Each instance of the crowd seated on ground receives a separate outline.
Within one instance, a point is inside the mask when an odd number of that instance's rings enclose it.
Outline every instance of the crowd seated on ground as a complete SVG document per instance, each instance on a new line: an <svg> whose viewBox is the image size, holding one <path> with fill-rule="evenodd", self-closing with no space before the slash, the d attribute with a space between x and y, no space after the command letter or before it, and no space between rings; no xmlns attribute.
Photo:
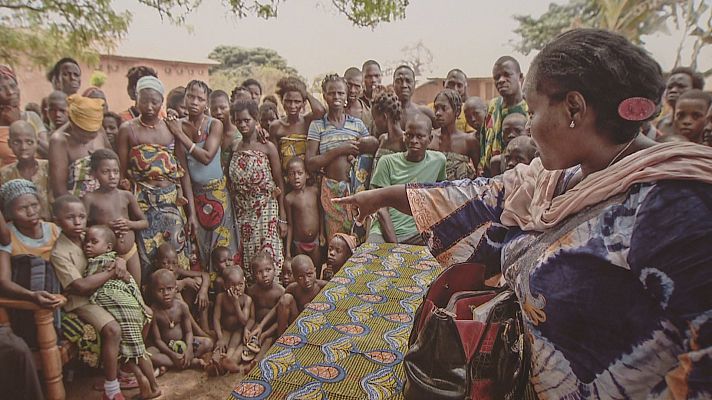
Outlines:
<svg viewBox="0 0 712 400"><path fill-rule="evenodd" d="M466 73L456 68L449 72L441 90L427 106L412 102L416 73L405 64L394 69L392 85L382 85L381 67L374 59L323 78L321 101L296 77L283 77L274 94L264 94L260 82L248 78L228 94L196 79L167 91L155 69L137 65L129 70L127 92L134 105L126 110L111 110L100 87L80 92L82 72L76 60L63 57L47 75L53 87L36 111L22 109L18 78L11 66L0 67L0 295L54 310L59 341L73 341L85 366L103 371L102 399L123 399L122 389L138 387L144 400L162 395L157 378L168 370L199 369L210 375L248 372L363 242L427 245L439 260L468 259L460 247L432 225L458 211L447 204L478 200L476 228L486 243L468 241L470 251L483 245L491 258L518 235L556 225L539 214L521 216L507 208L535 202L525 188L514 198L503 195L537 171L567 169L565 180L548 186L560 194L606 166L611 156L591 170L588 155L575 149L582 131L591 133L585 144L617 151L608 168L632 152L685 151L709 163L707 147L712 144L712 96L703 90L699 73L686 67L670 71L666 86L657 63L617 36L594 31L577 30L556 40L535 59L524 88L525 72L511 55L493 61L492 76L499 96L487 100L468 94ZM649 388L643 378L637 381L650 393L668 393L684 385L687 393L708 394L692 379L709 367L709 302L697 309L669 293L678 273L661 276L658 301L678 307L687 317L670 321L683 339L665 346L666 362L654 366L669 386ZM35 344L20 322L13 320L12 328L0 324L0 364L19 366L0 378L0 392L31 400L44 397L30 350ZM610 89L641 100L625 103L633 109L641 104L657 107L664 93L670 111L659 118L651 111L640 120L589 85L608 84L603 76L615 67L641 78ZM579 62L575 37L612 53L609 67ZM572 376L584 382L603 379L596 366L582 362ZM19 278L18 271L41 264L44 287ZM532 330L545 321L533 304L523 302ZM627 264L614 243L603 237L601 244L615 261ZM650 223L649 240L662 234L673 227ZM544 344L561 340L546 329L534 336ZM695 272L699 283L709 289L709 272ZM710 186L698 185L689 196L707 196ZM561 66L556 52L573 56L570 67ZM647 207L644 194L628 194ZM645 283L652 272L641 272L640 281ZM578 67L580 78L566 75ZM663 191L645 186L639 192ZM571 120L561 126L560 113ZM642 339L629 345L647 346ZM549 357L560 357L553 346ZM503 226L517 226L503 234Z"/></svg>

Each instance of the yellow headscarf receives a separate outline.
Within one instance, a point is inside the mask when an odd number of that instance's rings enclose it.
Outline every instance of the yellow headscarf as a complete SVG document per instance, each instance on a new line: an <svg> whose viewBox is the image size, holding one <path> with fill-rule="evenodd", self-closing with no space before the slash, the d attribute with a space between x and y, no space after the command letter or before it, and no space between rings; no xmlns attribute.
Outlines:
<svg viewBox="0 0 712 400"><path fill-rule="evenodd" d="M85 97L75 93L67 98L69 119L76 125L83 130L91 132L96 132L102 127L104 108L103 110L104 103L103 99Z"/></svg>

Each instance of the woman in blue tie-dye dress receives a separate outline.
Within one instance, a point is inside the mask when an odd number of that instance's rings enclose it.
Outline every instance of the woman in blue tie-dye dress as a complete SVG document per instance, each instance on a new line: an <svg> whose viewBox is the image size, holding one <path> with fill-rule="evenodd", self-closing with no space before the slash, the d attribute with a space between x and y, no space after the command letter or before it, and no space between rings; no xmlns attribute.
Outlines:
<svg viewBox="0 0 712 400"><path fill-rule="evenodd" d="M643 121L654 119L664 87L661 68L642 50L618 35L606 31L577 29L563 34L545 47L532 63L524 89L529 106L531 133L542 155L528 166L521 165L499 177L424 185L397 186L365 192L339 201L358 209L360 219L387 205L412 214L433 254L445 265L468 260L487 264L492 275L500 271L518 296L532 352L531 382L540 399L708 399L712 397L712 164L712 149L691 143L655 143L638 133Z"/></svg>

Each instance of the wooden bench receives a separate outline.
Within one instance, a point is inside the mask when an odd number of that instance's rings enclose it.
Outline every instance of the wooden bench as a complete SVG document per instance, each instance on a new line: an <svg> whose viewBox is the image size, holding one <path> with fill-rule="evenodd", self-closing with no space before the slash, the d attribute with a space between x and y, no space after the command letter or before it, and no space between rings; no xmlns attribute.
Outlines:
<svg viewBox="0 0 712 400"><path fill-rule="evenodd" d="M42 372L46 393L47 400L64 400L66 396L63 380L62 368L65 363L72 358L72 352L67 348L62 351L60 351L54 326L53 325L53 310L42 308L35 304L29 301L17 300L0 297L0 324L9 324L9 318L6 309L27 310L33 312L36 326L37 336L37 340L39 349L35 354L35 359L38 360L37 366Z"/></svg>

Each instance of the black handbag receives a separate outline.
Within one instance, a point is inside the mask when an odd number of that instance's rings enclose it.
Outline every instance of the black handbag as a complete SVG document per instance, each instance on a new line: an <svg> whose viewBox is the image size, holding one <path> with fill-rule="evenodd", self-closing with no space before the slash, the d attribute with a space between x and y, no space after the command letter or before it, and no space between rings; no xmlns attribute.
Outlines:
<svg viewBox="0 0 712 400"><path fill-rule="evenodd" d="M409 340L410 347L404 358L405 379L404 395L405 399L535 399L529 385L529 351L522 326L520 310L515 294L510 290L498 288L487 288L484 284L484 266L479 264L457 264L444 271L431 285L415 315L413 328Z"/></svg>

